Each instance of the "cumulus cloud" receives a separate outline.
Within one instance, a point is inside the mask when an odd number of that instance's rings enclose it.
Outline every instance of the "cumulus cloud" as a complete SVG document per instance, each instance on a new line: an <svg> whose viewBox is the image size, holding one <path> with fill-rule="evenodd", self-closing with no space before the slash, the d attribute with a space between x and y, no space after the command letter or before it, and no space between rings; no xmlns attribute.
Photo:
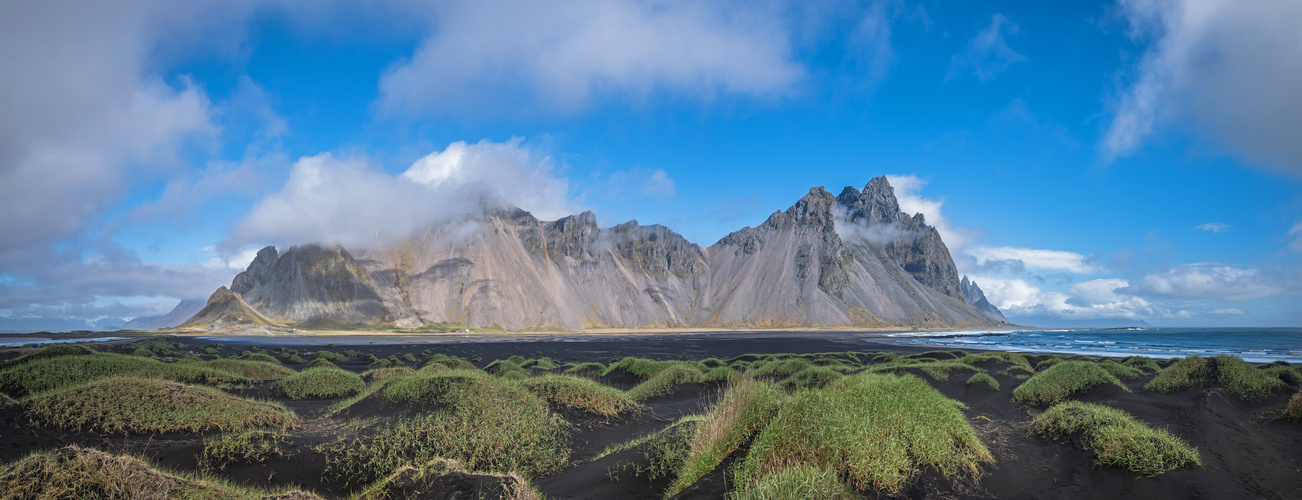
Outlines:
<svg viewBox="0 0 1302 500"><path fill-rule="evenodd" d="M1134 286L1133 292L1166 297L1196 299L1212 299L1235 302L1267 297L1295 295L1299 293L1298 286L1276 274L1264 273L1258 269L1227 265L1197 263L1178 267L1145 276Z"/></svg>
<svg viewBox="0 0 1302 500"><path fill-rule="evenodd" d="M1106 162L1135 153L1156 134L1168 128L1187 127L1187 131L1229 149L1251 163L1302 175L1302 141L1296 140L1296 130L1302 129L1302 81L1302 34L1302 2L1291 0L1266 0L1246 3L1229 0L1120 0L1121 11L1129 23L1131 37L1148 46L1131 79L1112 103L1113 118L1098 148Z"/></svg>
<svg viewBox="0 0 1302 500"><path fill-rule="evenodd" d="M1116 292L1129 286L1129 282L1121 279L1098 279L1074 284L1068 292L1046 291L1021 279L1002 279L990 277L979 277L984 292L989 300L1009 316L1040 317L1049 317L1066 320L1088 320L1111 319L1141 320L1168 313L1143 298Z"/></svg>
<svg viewBox="0 0 1302 500"><path fill-rule="evenodd" d="M678 1L657 2L627 0L542 3L523 0L438 2L425 13L431 24L430 35L420 43L412 57L382 76L379 108L386 113L455 112L480 114L493 111L519 113L521 107L563 112L582 110L596 95L644 96L658 88L695 98L709 98L717 94L768 96L786 93L804 78L805 69L792 59L788 34L781 22L781 9L764 4L733 4Z"/></svg>
<svg viewBox="0 0 1302 500"><path fill-rule="evenodd" d="M510 202L543 219L555 219L578 211L568 202L568 181L554 170L551 160L515 140L503 143L484 141L474 144L454 142L445 149L418 159L402 175L392 176L361 158L337 157L330 153L301 158L293 166L283 189L262 199L219 247L226 252L245 250L249 245L322 243L364 248L407 237L414 231L435 222L454 220L469 213L485 200Z"/></svg>
<svg viewBox="0 0 1302 500"><path fill-rule="evenodd" d="M656 169L651 174L643 185L641 191L644 196L653 197L672 198L675 193L675 187L673 179L669 177L668 173L662 169Z"/></svg>
<svg viewBox="0 0 1302 500"><path fill-rule="evenodd" d="M977 246L968 250L969 254L976 258L978 264L983 265L988 262L1002 262L1013 261L1022 263L1024 268L1064 271L1081 274L1095 272L1096 268L1088 262L1088 258L1081 254L1067 251L1010 247Z"/></svg>
<svg viewBox="0 0 1302 500"><path fill-rule="evenodd" d="M1019 33L1019 26L1001 14L994 14L990 25L981 31L969 41L964 51L953 56L945 77L947 82L969 71L973 72L980 82L991 81L997 74L1013 64L1028 60L1025 56L1011 49L1006 43L1005 36Z"/></svg>
<svg viewBox="0 0 1302 500"><path fill-rule="evenodd" d="M1240 309L1236 308L1223 308L1219 309L1215 309L1207 313L1210 315L1217 316L1241 316L1246 314L1246 312Z"/></svg>
<svg viewBox="0 0 1302 500"><path fill-rule="evenodd" d="M1219 233L1230 229L1234 226L1216 222L1208 222L1194 227L1194 229L1216 233Z"/></svg>
<svg viewBox="0 0 1302 500"><path fill-rule="evenodd" d="M1293 225L1285 235L1292 240L1288 245L1289 249L1294 252L1302 253L1302 221Z"/></svg>

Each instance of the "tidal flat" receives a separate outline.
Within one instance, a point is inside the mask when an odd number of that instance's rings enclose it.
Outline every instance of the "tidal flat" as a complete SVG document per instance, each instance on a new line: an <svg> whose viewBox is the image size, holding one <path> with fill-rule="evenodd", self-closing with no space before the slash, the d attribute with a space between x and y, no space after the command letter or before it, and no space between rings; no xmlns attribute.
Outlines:
<svg viewBox="0 0 1302 500"><path fill-rule="evenodd" d="M841 332L739 332L713 335L499 336L358 338L354 337L159 337L0 351L0 498L934 498L1154 497L1302 498L1302 365L1246 362L1233 356L1195 356L1173 359L940 350Z"/></svg>

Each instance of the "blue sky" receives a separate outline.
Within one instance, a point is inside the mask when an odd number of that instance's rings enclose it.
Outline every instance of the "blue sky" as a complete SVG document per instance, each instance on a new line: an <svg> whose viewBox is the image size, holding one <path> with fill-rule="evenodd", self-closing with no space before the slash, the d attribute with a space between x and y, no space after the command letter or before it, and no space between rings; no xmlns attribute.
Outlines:
<svg viewBox="0 0 1302 500"><path fill-rule="evenodd" d="M285 246L316 241L363 245L463 209L464 193L487 190L547 218L592 209L606 226L629 220L667 225L703 247L792 203L813 186L863 186L872 176L890 175L906 211L923 212L941 231L957 262L1013 320L1042 325L1089 321L1191 326L1299 326L1302 322L1302 113L1302 4L1285 0L1240 5L1229 1L1009 2L645 2L629 0L546 3L518 1L394 2L163 1L6 3L0 10L0 63L5 66L0 108L0 329L65 328L165 313L182 298L204 298L238 272L262 244Z"/></svg>

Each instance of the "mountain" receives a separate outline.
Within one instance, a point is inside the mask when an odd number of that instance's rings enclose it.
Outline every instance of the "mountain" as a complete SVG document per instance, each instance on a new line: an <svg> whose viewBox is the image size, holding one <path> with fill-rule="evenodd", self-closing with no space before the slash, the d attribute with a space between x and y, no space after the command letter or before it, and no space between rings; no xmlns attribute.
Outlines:
<svg viewBox="0 0 1302 500"><path fill-rule="evenodd" d="M203 301L187 299L180 302L167 315L138 317L125 324L122 328L126 330L134 330L145 331L176 327L199 312L207 304Z"/></svg>
<svg viewBox="0 0 1302 500"><path fill-rule="evenodd" d="M968 276L963 276L960 285L962 296L965 302L972 306L992 320L1002 323L1007 323L1007 320L998 308L989 302L980 288L974 281L969 281Z"/></svg>
<svg viewBox="0 0 1302 500"><path fill-rule="evenodd" d="M386 327L408 328L445 323L509 329L576 329L614 327L766 327L901 324L932 327L997 324L965 301L955 266L937 231L920 215L903 214L887 180L879 176L861 190L846 188L838 197L816 187L785 212L776 212L758 227L739 229L705 250L662 225L642 226L635 221L600 229L595 214L588 212L546 222L519 208L484 204L475 216L433 225L405 240L381 248L356 250L305 244L280 253L273 247L264 248L228 288L222 287L183 328L217 328L234 325L361 328Z"/></svg>

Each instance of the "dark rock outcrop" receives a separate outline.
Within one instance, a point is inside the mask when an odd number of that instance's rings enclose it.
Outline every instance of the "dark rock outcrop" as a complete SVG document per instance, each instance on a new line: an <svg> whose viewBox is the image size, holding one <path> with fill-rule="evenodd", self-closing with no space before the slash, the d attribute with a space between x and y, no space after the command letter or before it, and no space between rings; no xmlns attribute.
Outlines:
<svg viewBox="0 0 1302 500"><path fill-rule="evenodd" d="M1007 323L1008 321L999 309L988 301L980 287L973 281L969 281L968 276L963 276L960 285L962 292L964 301L994 321L1001 323Z"/></svg>

